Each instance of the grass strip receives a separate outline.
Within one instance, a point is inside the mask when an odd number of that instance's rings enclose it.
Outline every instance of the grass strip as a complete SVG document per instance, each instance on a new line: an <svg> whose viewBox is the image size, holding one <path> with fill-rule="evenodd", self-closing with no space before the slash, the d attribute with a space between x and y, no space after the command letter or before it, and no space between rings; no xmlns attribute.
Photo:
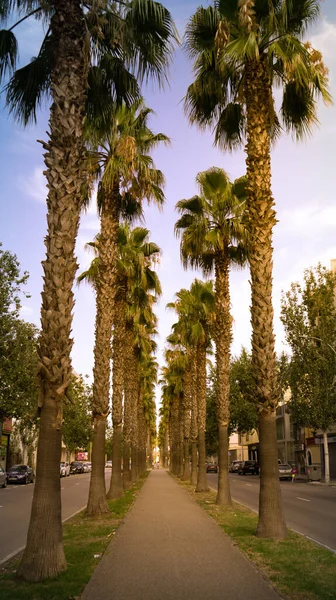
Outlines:
<svg viewBox="0 0 336 600"><path fill-rule="evenodd" d="M216 505L216 494L214 490L204 493L195 493L194 487L187 483L177 480L189 493L198 504L210 515L264 576L268 578L279 592L285 594L289 600L336 600L336 557L334 553L305 538L305 537L290 530L286 539L279 541L257 538L255 534L257 526L258 516L250 510L235 502L230 510Z"/></svg>
<svg viewBox="0 0 336 600"><path fill-rule="evenodd" d="M115 500L109 500L108 503L111 513L99 518L86 518L83 511L65 523L63 527L63 535L64 549L69 569L55 578L39 583L28 583L18 579L15 574L20 558L15 558L0 567L0 594L1 600L78 600L98 564L100 559L124 517L130 508L149 473L148 471L128 490L122 498Z"/></svg>

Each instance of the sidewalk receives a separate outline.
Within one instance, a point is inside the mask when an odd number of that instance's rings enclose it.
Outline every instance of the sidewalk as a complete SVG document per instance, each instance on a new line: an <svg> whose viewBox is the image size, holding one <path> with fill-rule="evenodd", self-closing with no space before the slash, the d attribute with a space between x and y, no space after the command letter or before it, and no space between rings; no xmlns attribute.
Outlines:
<svg viewBox="0 0 336 600"><path fill-rule="evenodd" d="M124 524L121 525L83 593L81 600L279 600L279 596L240 552L236 548L215 522L200 508L164 469L151 472Z"/></svg>

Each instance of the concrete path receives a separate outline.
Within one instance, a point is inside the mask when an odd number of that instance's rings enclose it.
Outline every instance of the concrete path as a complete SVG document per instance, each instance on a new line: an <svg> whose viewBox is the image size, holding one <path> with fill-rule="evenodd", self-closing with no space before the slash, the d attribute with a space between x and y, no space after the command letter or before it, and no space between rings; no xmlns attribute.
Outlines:
<svg viewBox="0 0 336 600"><path fill-rule="evenodd" d="M279 600L279 596L237 549L218 526L163 469L151 472L124 524L121 525L83 593L81 600Z"/></svg>

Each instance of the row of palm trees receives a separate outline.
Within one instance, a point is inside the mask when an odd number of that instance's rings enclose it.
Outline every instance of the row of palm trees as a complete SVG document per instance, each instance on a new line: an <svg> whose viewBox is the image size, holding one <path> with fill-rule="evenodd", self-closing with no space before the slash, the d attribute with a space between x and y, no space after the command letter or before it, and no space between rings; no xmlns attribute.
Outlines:
<svg viewBox="0 0 336 600"><path fill-rule="evenodd" d="M37 459L37 476L27 543L18 574L28 580L39 580L56 575L66 568L62 537L59 465L61 442L62 403L71 379L71 326L74 303L72 290L77 267L74 251L81 210L97 180L101 228L98 240L98 277L94 284L97 302L96 333L94 355L94 457L87 514L98 514L106 509L102 456L110 389L111 334L122 326L115 315L120 293L118 286L118 228L133 215L141 215L142 199L162 201L162 174L155 169L146 152L158 142L168 142L164 136L156 139L147 130L142 141L136 141L136 128L128 122L122 137L119 122L135 120L139 104L128 117L125 110L139 101L142 80L151 78L161 83L166 79L173 45L178 40L171 14L161 4L152 0L89 0L84 4L77 0L0 0L0 18L4 20L19 15L18 22L0 31L0 76L10 76L7 86L7 101L10 111L25 123L36 118L36 110L47 95L51 100L48 141L43 142L48 188L47 213L46 259L43 263L44 281L42 294L39 381L40 432ZM302 136L316 120L316 100L320 95L328 103L327 74L320 55L300 39L319 11L319 0L233 0L229 2L216 0L213 6L198 9L189 22L186 33L186 49L194 60L195 81L188 87L185 104L189 119L202 127L210 125L215 131L214 141L223 148L232 149L247 140L246 216L252 289L252 355L260 416L261 480L259 534L281 537L285 531L278 484L275 438L275 409L278 397L275 362L272 300L272 232L275 216L270 180L270 146L281 130L273 99L273 84L282 85L284 90L281 114L284 127ZM224 339L216 335L224 399L230 335L230 323L221 311L226 308L227 261L225 256L218 256L216 271L216 327L225 329ZM16 69L17 49L15 28L31 16L46 23L46 32L38 55L22 68ZM126 431L135 421L139 397L148 398L147 384L155 361L152 356L136 386L138 397L131 383L136 382L135 349L141 346L140 332L147 328L139 317L139 342L125 358L127 375L124 390L127 416L127 397L133 394L132 413L125 425ZM207 337L198 324L192 335L201 335L195 362L204 365ZM204 407L201 399L197 428L199 439L203 437ZM196 382L202 399L204 392L203 366ZM227 415L223 409L220 421L224 438L227 425ZM131 344L131 332L126 319L125 336ZM115 413L116 432L120 427L120 412ZM124 432L127 455L128 434Z"/></svg>
<svg viewBox="0 0 336 600"><path fill-rule="evenodd" d="M263 1L241 0L230 2L215 0L212 6L198 8L187 25L185 46L194 63L195 80L188 88L185 100L185 109L190 121L202 128L211 127L214 132L214 143L224 149L231 150L245 144L246 160L246 178L245 182L246 208L242 223L245 227L251 278L252 365L256 387L256 403L259 415L261 483L260 487L258 536L282 538L286 533L278 476L275 417L279 394L274 343L272 292L273 251L272 233L276 218L271 187L271 146L283 130L291 131L298 139L309 133L317 121L316 111L317 99L321 98L327 103L331 102L328 86L328 72L319 53L302 40L307 28L319 15L319 1L301 0L294 3L284 0ZM227 474L229 361L230 357L231 321L229 310L228 277L230 239L223 225L219 225L211 211L210 216L201 197L178 203L177 207L183 214L176 227L183 230L181 248L183 265L200 266L205 272L214 268L216 305L214 335L216 347L217 381L217 405L220 447L219 452L220 479L218 500L230 504ZM199 477L196 489L200 489L200 473L203 469L203 398L198 400ZM282 87L283 93L279 114L275 111L274 86ZM235 248L236 253L242 238L237 237ZM210 174L199 174L198 182ZM177 301L176 308L179 315L181 308ZM201 331L198 321L195 330ZM181 352L188 352L185 344ZM193 334L189 332L189 344Z"/></svg>
<svg viewBox="0 0 336 600"><path fill-rule="evenodd" d="M187 25L185 46L194 63L194 81L188 88L185 100L185 109L190 121L202 128L211 127L214 133L214 143L223 149L232 150L244 144L246 155L246 213L244 220L247 232L251 281L252 366L256 385L256 400L259 416L259 451L261 473L257 535L281 539L286 533L278 476L275 417L279 394L277 378L272 298L273 258L272 233L276 218L271 186L271 146L283 131L290 131L300 140L317 122L317 100L321 98L327 103L331 102L328 86L328 72L319 53L302 39L308 27L319 16L320 4L319 0L257 0L234 0L229 2L217 0L211 6L198 8ZM223 342L220 360L222 364L220 377L227 381L225 370L229 363ZM282 89L282 102L277 113L274 95L275 86ZM226 429L227 415L221 411L222 433ZM222 341L215 339L218 348Z"/></svg>
<svg viewBox="0 0 336 600"><path fill-rule="evenodd" d="M71 328L74 303L72 290L77 266L74 251L81 211L90 194L95 177L103 172L98 185L98 195L101 224L99 247L98 277L95 286L97 301L96 335L94 357L94 458L88 513L94 514L104 509L106 504L102 461L106 418L109 407L111 343L117 275L117 244L119 220L126 203L136 214L143 198L162 198L160 174L152 169L151 161L136 162L133 132L119 142L114 136L118 120L118 111L140 101L142 81L151 79L161 84L166 78L173 46L177 40L175 25L168 10L159 3L152 0L132 0L128 1L90 0L84 4L79 0L5 0L0 2L0 17L4 27L0 32L0 77L7 77L7 105L14 116L25 124L36 119L36 111L45 98L51 99L48 140L43 143L48 188L47 211L46 259L43 263L44 281L42 294L39 378L40 431L37 456L37 476L26 548L17 574L30 582L55 576L66 568L62 539L61 504L59 469L61 447L62 405L71 378ZM15 31L29 17L45 24L45 35L38 53L27 65L17 69L18 44ZM138 391L148 404L148 383ZM116 159L105 169L103 163L109 153ZM148 136L137 149L145 156ZM148 364L144 368L147 376L153 365ZM133 426L135 415L131 414L129 426ZM7 21L15 23L9 27Z"/></svg>

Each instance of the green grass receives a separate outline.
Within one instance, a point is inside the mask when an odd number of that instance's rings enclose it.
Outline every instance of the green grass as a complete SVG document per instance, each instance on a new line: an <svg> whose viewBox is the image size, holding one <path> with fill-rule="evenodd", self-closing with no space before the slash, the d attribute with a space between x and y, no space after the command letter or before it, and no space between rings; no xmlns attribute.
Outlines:
<svg viewBox="0 0 336 600"><path fill-rule="evenodd" d="M288 536L285 540L275 541L255 537L258 518L256 514L241 505L234 503L232 509L225 509L216 505L216 491L205 493L195 493L193 487L183 482L179 481L188 491L196 501L219 525L238 547L272 583L275 588L286 595L291 600L336 600L336 556L330 551L290 530Z"/></svg>
<svg viewBox="0 0 336 600"><path fill-rule="evenodd" d="M1 600L77 600L91 577L100 559L118 527L134 501L149 472L146 472L122 498L108 502L111 513L98 519L84 518L84 511L69 520L64 524L63 533L64 548L68 566L67 570L56 578L40 583L27 583L20 580L16 577L16 570L19 563L19 558L14 559L0 567L0 594Z"/></svg>

